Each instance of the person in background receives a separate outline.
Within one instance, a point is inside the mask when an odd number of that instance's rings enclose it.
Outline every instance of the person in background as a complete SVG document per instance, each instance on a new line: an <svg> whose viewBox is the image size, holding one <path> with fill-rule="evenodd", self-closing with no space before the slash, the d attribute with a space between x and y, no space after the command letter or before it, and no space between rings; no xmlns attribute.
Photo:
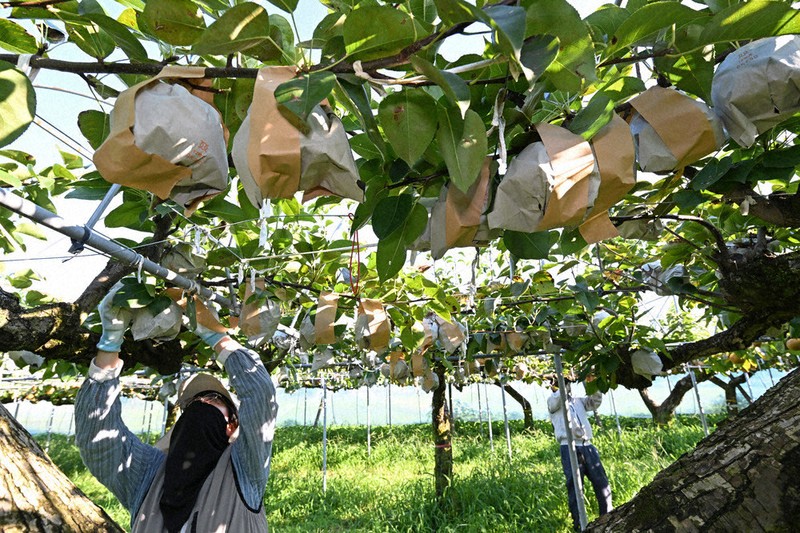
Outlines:
<svg viewBox="0 0 800 533"><path fill-rule="evenodd" d="M83 461L95 477L112 492L131 513L131 532L268 532L263 500L268 477L277 409L275 389L269 374L256 353L243 347L226 334L198 325L194 333L215 350L217 362L224 367L239 398L238 408L232 396L218 379L208 374L196 374L180 385L178 401L182 414L167 435L155 446L145 444L128 429L122 419L119 376L123 365L119 355L124 333L130 321L130 310L112 305L117 286L101 302L99 309L103 329L96 356L77 396L75 405L76 441Z"/></svg>
<svg viewBox="0 0 800 533"><path fill-rule="evenodd" d="M552 387L553 393L547 400L550 419L553 425L556 439L560 446L561 462L566 481L569 509L572 517L574 530L581 531L575 486L569 455L568 430L573 435L581 479L588 477L593 487L598 503L600 516L608 513L612 508L611 490L607 476L596 448L592 443L592 430L586 413L598 409L602 401L602 395L599 391L587 397L572 397L570 383L566 381L567 411L570 428L565 427L561 398L557 386Z"/></svg>

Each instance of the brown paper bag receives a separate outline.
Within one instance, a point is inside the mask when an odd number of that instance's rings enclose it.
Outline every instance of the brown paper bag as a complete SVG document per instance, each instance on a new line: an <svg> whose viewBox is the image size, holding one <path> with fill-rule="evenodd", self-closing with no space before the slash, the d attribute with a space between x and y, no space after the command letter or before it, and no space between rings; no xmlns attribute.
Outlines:
<svg viewBox="0 0 800 533"><path fill-rule="evenodd" d="M438 327L438 339L442 347L447 353L451 354L461 347L466 337L466 335L461 325L456 322L449 322L438 316L435 317Z"/></svg>
<svg viewBox="0 0 800 533"><path fill-rule="evenodd" d="M380 300L372 299L361 299L358 306L358 313L355 326L355 332L356 342L359 347L363 349L370 349L376 352L383 350L388 346L390 338L390 322L383 306Z"/></svg>
<svg viewBox="0 0 800 533"><path fill-rule="evenodd" d="M638 147L638 163L642 170L652 172L672 171L690 164L719 148L724 143L725 137L721 123L714 113L702 102L696 100L676 90L653 86L630 101L637 114L631 119L631 128Z"/></svg>
<svg viewBox="0 0 800 533"><path fill-rule="evenodd" d="M490 179L490 170L491 158L486 158L478 179L473 184L465 194L456 187L450 185L442 187L439 200L435 203L431 211L430 222L430 240L431 252L434 259L442 258L449 248L473 246L481 221L482 214L485 210L488 197L488 187Z"/></svg>
<svg viewBox="0 0 800 533"><path fill-rule="evenodd" d="M197 323L213 331L220 333L228 333L228 328L221 324L217 316L209 310L201 299L197 295L193 295ZM185 313L188 303L188 299L186 293L181 288L172 288L164 289L164 294L175 302Z"/></svg>
<svg viewBox="0 0 800 533"><path fill-rule="evenodd" d="M416 377L423 376L427 370L429 366L424 356L424 350L418 350L413 353L411 363L413 376Z"/></svg>
<svg viewBox="0 0 800 533"><path fill-rule="evenodd" d="M363 192L358 185L358 173L346 133L339 118L319 105L313 109L307 121L309 128L308 134L302 133L283 116L274 95L275 88L296 76L296 67L281 67L261 68L256 79L252 104L234 139L232 150L232 158L247 196L253 205L260 207L265 198L291 198L298 190L306 190L304 201L323 195L336 195L362 201Z"/></svg>
<svg viewBox="0 0 800 533"><path fill-rule="evenodd" d="M624 120L615 114L610 122L595 135L591 142L601 179L597 197L591 210L578 229L588 244L594 243L604 239L616 237L619 233L608 217L608 209L624 197L627 192L635 185L635 149L629 127Z"/></svg>
<svg viewBox="0 0 800 533"><path fill-rule="evenodd" d="M581 137L563 128L544 123L536 126L548 155L553 174L548 197L545 205L544 214L537 227L537 231L578 224L582 222L587 210L595 202L590 191L597 191L597 187L592 184L593 180L598 183L600 179L590 145Z"/></svg>
<svg viewBox="0 0 800 533"><path fill-rule="evenodd" d="M176 164L151 150L147 151L137 146L135 130L136 114L136 96L145 89L158 88L154 84L165 78L202 78L205 74L205 68L166 66L155 77L128 88L118 96L111 118L111 131L108 137L95 153L93 160L100 173L107 181L151 192L163 200L179 194L180 198L174 198L191 213L202 200L216 195L227 187L227 157L222 124L217 110L198 98L192 97L183 87L174 86L177 95L182 91L192 99L186 101L196 111L204 108L206 121L199 128L209 127L209 131L199 130L203 135L192 144L190 152L180 157L187 164ZM193 170L190 165L204 165L203 177L193 177ZM169 151L188 139L175 139L162 149ZM198 137L197 121L193 130L187 131L186 137ZM220 153L220 156L206 165L206 155ZM153 109L154 113L169 113L175 110Z"/></svg>
<svg viewBox="0 0 800 533"><path fill-rule="evenodd" d="M253 288L251 283L246 283L242 307L240 314L239 325L240 331L247 336L249 341L256 346L271 339L278 327L281 316L280 305L267 297L265 291L265 281L262 277L255 280Z"/></svg>
<svg viewBox="0 0 800 533"><path fill-rule="evenodd" d="M334 325L339 299L339 295L326 291L321 291L319 296L317 309L314 324L315 330L316 344L331 344L336 342L336 337L334 331Z"/></svg>

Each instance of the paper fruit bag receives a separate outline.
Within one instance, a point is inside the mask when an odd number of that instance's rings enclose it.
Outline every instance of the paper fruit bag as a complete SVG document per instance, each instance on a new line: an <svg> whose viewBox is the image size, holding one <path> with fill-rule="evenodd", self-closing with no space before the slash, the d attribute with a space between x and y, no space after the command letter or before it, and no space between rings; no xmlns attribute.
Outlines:
<svg viewBox="0 0 800 533"><path fill-rule="evenodd" d="M651 172L663 172L685 167L721 147L725 141L725 136L721 122L714 112L709 109L707 105L676 90L653 86L629 102L636 112L631 120L631 130L638 148L638 162L641 170Z"/></svg>
<svg viewBox="0 0 800 533"><path fill-rule="evenodd" d="M615 113L611 121L592 138L591 143L600 176L600 185L594 205L587 215L585 220L579 227L579 231L588 244L594 243L604 239L616 237L620 234L609 218L608 209L623 198L628 191L635 185L636 178L635 169L636 162L633 140L627 123Z"/></svg>
<svg viewBox="0 0 800 533"><path fill-rule="evenodd" d="M546 201L544 213L535 230L539 231L566 226L573 226L582 222L587 212L593 205L599 189L600 177L590 145L581 136L573 134L564 128L547 124L538 124L537 128L549 158L551 172L548 176L550 191Z"/></svg>
<svg viewBox="0 0 800 533"><path fill-rule="evenodd" d="M390 338L390 322L383 305L380 300L370 299L361 299L358 306L357 318L355 325L355 336L357 345L363 349L370 349L376 352L383 350L388 346Z"/></svg>
<svg viewBox="0 0 800 533"><path fill-rule="evenodd" d="M713 78L711 96L715 111L722 120L731 138L745 148L753 145L758 134L764 132L800 111L800 35L784 35L760 39L745 45L728 55L717 68Z"/></svg>
<svg viewBox="0 0 800 533"><path fill-rule="evenodd" d="M496 191L492 210L488 216L489 227L494 229L498 228L522 232L534 232L542 219L549 192L549 176L551 172L547 151L540 141L526 147L510 163L505 174Z"/></svg>
<svg viewBox="0 0 800 533"><path fill-rule="evenodd" d="M362 201L364 192L357 186L358 174L346 134L339 118L316 105L308 119L309 133L304 135L282 115L274 95L275 88L296 76L296 68L280 66L261 68L257 77L251 106L233 141L232 158L248 198L253 205L260 207L264 199L291 198L299 190L306 190L306 200L321 195L336 195Z"/></svg>
<svg viewBox="0 0 800 533"><path fill-rule="evenodd" d="M316 344L331 344L337 341L334 331L334 324L338 307L339 295L326 291L320 291L314 324Z"/></svg>
<svg viewBox="0 0 800 533"><path fill-rule="evenodd" d="M442 257L449 248L475 246L475 240L482 221L487 221L483 214L487 206L490 177L491 158L486 158L478 178L465 194L453 186L444 186L441 191L439 199L432 207L429 224L430 230L430 243L432 258L437 259ZM484 235L488 229L484 228ZM487 234L481 238L486 239Z"/></svg>
<svg viewBox="0 0 800 533"><path fill-rule="evenodd" d="M278 328L281 316L280 304L269 299L265 290L265 281L262 277L251 283L246 283L239 324L240 331L247 336L249 342L255 346L259 346L272 338Z"/></svg>
<svg viewBox="0 0 800 533"><path fill-rule="evenodd" d="M206 72L203 68L167 66L155 77L126 89L118 97L111 115L111 133L95 153L93 160L98 170L107 181L151 192L163 200L170 198L185 207L188 213L194 211L201 201L214 196L227 188L228 182L227 150L221 117L216 109L181 86L162 83L163 78L202 78Z"/></svg>
<svg viewBox="0 0 800 533"><path fill-rule="evenodd" d="M134 340L148 339L163 340L167 340L175 338L180 332L182 324L183 311L173 300L167 308L158 313L155 313L147 307L132 309L132 317L131 330Z"/></svg>

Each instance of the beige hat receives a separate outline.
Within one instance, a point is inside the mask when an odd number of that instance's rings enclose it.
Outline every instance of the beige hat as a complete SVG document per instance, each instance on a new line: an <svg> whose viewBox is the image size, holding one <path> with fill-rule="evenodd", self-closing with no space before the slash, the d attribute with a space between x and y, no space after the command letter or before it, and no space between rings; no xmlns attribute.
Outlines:
<svg viewBox="0 0 800 533"><path fill-rule="evenodd" d="M218 378L206 373L197 373L182 381L179 387L178 396L176 405L183 410L191 399L200 393L207 391L213 391L219 393L231 401L232 404L238 408L238 403ZM166 432L164 436L159 439L154 446L162 451L166 453L169 449L170 436L175 425ZM238 428L232 439L233 440L238 434Z"/></svg>

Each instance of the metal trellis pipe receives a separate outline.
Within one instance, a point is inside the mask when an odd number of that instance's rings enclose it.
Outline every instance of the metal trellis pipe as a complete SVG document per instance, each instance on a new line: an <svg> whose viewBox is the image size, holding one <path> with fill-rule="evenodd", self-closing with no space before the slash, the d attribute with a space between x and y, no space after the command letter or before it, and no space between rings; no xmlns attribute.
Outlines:
<svg viewBox="0 0 800 533"><path fill-rule="evenodd" d="M322 487L323 493L326 493L327 487L327 400L327 389L324 375L321 382L323 391L322 401L323 419L322 453Z"/></svg>
<svg viewBox="0 0 800 533"><path fill-rule="evenodd" d="M14 212L62 234L91 248L107 254L116 259L133 267L141 265L142 270L159 277L178 287L191 291L195 291L204 299L216 302L235 313L239 312L237 306L227 298L221 296L189 279L178 274L113 241L96 234L90 227L69 224L65 219L5 189L0 188L0 205Z"/></svg>
<svg viewBox="0 0 800 533"><path fill-rule="evenodd" d="M512 448L510 432L509 422L508 418L506 400L505 384L501 379L501 393L503 410L504 420L504 426L507 445L507 449L509 464L512 459Z"/></svg>
<svg viewBox="0 0 800 533"><path fill-rule="evenodd" d="M573 490L575 490L580 526L581 531L585 530L588 523L587 516L583 494L583 482L580 471L575 444L573 437L568 413L567 400L561 355L558 351L554 356L557 377L559 386L559 395L561 404L561 408L567 435L570 464L573 478Z"/></svg>
<svg viewBox="0 0 800 533"><path fill-rule="evenodd" d="M695 394L696 398L697 405L703 428L706 438L709 434L708 427L706 419L705 414L702 407L698 386L694 372L694 370L689 366L689 372Z"/></svg>

